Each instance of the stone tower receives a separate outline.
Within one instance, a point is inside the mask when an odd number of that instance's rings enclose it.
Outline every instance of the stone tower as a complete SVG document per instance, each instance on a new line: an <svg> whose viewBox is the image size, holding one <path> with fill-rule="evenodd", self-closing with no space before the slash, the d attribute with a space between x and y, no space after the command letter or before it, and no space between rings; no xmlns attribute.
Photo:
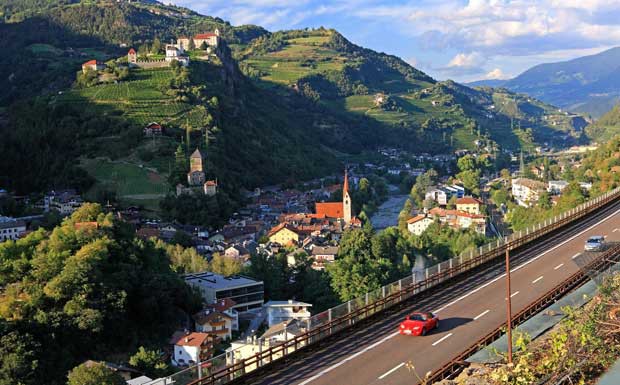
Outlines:
<svg viewBox="0 0 620 385"><path fill-rule="evenodd" d="M347 225L351 223L352 215L352 209L351 204L352 206L351 198L349 192L348 177L348 173L345 168L345 173L343 187L343 216L344 220Z"/></svg>
<svg viewBox="0 0 620 385"><path fill-rule="evenodd" d="M206 179L204 170L203 165L203 157L200 151L197 148L190 157L190 170L187 175L188 181L189 186L200 186L204 184Z"/></svg>

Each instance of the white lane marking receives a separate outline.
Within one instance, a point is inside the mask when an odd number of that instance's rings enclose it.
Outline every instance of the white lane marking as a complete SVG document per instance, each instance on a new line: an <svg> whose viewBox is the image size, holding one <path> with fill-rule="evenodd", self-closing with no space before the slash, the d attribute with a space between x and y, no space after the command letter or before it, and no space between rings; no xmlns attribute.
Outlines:
<svg viewBox="0 0 620 385"><path fill-rule="evenodd" d="M388 371L382 375L378 377L378 379L382 379L386 377L392 373L397 370L401 367L404 366L405 362L401 363L392 369Z"/></svg>
<svg viewBox="0 0 620 385"><path fill-rule="evenodd" d="M432 344L432 346L435 346L451 336L454 333L450 333L446 335Z"/></svg>
<svg viewBox="0 0 620 385"><path fill-rule="evenodd" d="M314 376L298 384L299 385L305 385L315 380L325 374L335 369L345 363L388 340L399 334L399 332L395 332L362 350L323 370ZM571 241L577 237L597 226L613 217L619 213L620 213L620 209L600 221L552 248L546 251L510 271L512 272L516 271L550 252L551 251ZM506 273L484 284L452 302L438 310L432 312L436 313L455 303L484 288L504 277Z"/></svg>
<svg viewBox="0 0 620 385"><path fill-rule="evenodd" d="M374 348L375 347L399 334L399 332L395 332L380 340L358 352L325 369L320 372L314 376L298 384L299 385L305 385L315 380L325 374L335 369L345 363Z"/></svg>
<svg viewBox="0 0 620 385"><path fill-rule="evenodd" d="M565 264L563 263L560 264L555 267L554 266L554 270L556 270L560 268Z"/></svg>
<svg viewBox="0 0 620 385"><path fill-rule="evenodd" d="M520 291L517 291L513 293L513 295L512 293L510 297L512 298L513 297L520 293Z"/></svg>
<svg viewBox="0 0 620 385"><path fill-rule="evenodd" d="M569 238L563 242L544 252L533 258L525 262L521 265L511 270L512 273L531 263L550 252L560 247L585 233L595 227L598 226L616 215L620 213L620 209L613 213L603 219L580 232ZM439 310L432 311L433 313L437 313L479 291L506 276L504 272L503 274L484 284L449 303L438 309Z"/></svg>
<svg viewBox="0 0 620 385"><path fill-rule="evenodd" d="M619 230L618 228L614 228L612 232L615 232Z"/></svg>
<svg viewBox="0 0 620 385"><path fill-rule="evenodd" d="M580 255L582 254L580 253L579 253L575 254L575 255L571 257L571 259L575 259L576 258Z"/></svg>
<svg viewBox="0 0 620 385"><path fill-rule="evenodd" d="M476 320L480 318L490 312L490 310L487 310L483 312L475 317L474 316L474 320Z"/></svg>
<svg viewBox="0 0 620 385"><path fill-rule="evenodd" d="M534 284L539 281L543 279L543 276L541 276L539 277L533 281L532 280L532 284Z"/></svg>

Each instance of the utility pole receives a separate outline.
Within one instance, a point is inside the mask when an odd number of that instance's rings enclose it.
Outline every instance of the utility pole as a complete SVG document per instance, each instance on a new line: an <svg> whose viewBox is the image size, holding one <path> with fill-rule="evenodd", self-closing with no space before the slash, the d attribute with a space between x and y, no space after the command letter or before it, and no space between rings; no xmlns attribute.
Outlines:
<svg viewBox="0 0 620 385"><path fill-rule="evenodd" d="M509 250L507 245L505 254L506 258L506 266L507 300L507 330L508 352L508 363L513 363L512 343L512 339L511 310L511 294L510 271L510 267Z"/></svg>

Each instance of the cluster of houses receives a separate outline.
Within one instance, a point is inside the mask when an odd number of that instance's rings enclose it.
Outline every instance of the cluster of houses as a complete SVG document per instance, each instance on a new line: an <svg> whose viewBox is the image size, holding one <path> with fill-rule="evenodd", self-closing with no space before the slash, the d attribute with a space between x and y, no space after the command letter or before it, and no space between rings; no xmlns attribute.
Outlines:
<svg viewBox="0 0 620 385"><path fill-rule="evenodd" d="M447 209L444 207L435 207L423 213L418 214L407 221L407 228L410 233L417 235L421 235L433 222L438 221L456 230L467 229L472 229L478 233L482 234L486 234L487 221L482 208L483 202L476 198L469 196L464 196L456 199L455 209ZM440 205L445 207L445 203Z"/></svg>
<svg viewBox="0 0 620 385"><path fill-rule="evenodd" d="M569 183L563 180L552 180L545 183L537 180L526 178L514 178L511 183L511 190L513 198L518 204L524 207L531 207L537 203L542 193L546 191L551 195L551 200L553 204L557 204L557 200ZM589 190L593 187L591 183L579 182L580 187L585 190Z"/></svg>
<svg viewBox="0 0 620 385"><path fill-rule="evenodd" d="M313 269L321 270L325 268L325 264L333 262L338 251L338 245L341 234L349 227L361 227L362 223L360 219L352 215L352 203L349 191L348 175L345 171L341 202L315 202L315 213L302 212L298 213L285 213L280 215L278 224L269 230L267 235L271 245L293 248L295 250L287 255L287 260L290 265L296 265L295 257L300 253L312 256L314 260Z"/></svg>
<svg viewBox="0 0 620 385"><path fill-rule="evenodd" d="M264 283L241 275L225 276L209 272L203 272L184 275L184 280L200 292L205 304L202 310L192 316L194 331L187 330L175 332L170 340L171 352L171 363L176 366L185 366L194 364L211 358L219 343L231 340L234 332L240 332L240 319L249 319L259 316L257 326L265 322L268 329L259 337L268 343L277 343L303 330L300 327L296 328L291 325L307 325L311 315L309 309L312 304L291 300L264 302ZM252 345L251 341L256 341L255 337L248 340L244 339L232 343L228 350L240 358L252 351L251 347L242 348L246 345Z"/></svg>

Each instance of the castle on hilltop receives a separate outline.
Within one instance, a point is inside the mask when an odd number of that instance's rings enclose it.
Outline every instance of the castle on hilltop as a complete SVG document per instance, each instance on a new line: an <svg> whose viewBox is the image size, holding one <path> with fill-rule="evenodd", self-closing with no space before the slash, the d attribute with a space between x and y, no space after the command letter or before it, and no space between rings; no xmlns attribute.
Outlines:
<svg viewBox="0 0 620 385"><path fill-rule="evenodd" d="M197 34L192 37L182 36L177 38L177 42L176 47L182 50L189 50L192 42L195 49L203 49L200 47L204 47L207 49L211 48L215 48L219 45L220 41L220 32L217 28L213 33L205 33Z"/></svg>
<svg viewBox="0 0 620 385"><path fill-rule="evenodd" d="M192 195L199 191L208 196L212 196L216 194L218 184L217 180L206 180L206 175L204 169L204 159L202 154L197 148L190 157L190 169L187 174L187 179L188 187L181 184L176 185L176 195L179 196L183 194Z"/></svg>
<svg viewBox="0 0 620 385"><path fill-rule="evenodd" d="M171 62L176 61L183 66L188 66L190 61L184 50L179 48L174 45L168 44L165 51L165 58L158 60L138 60L137 52L132 48L129 50L127 56L129 67L148 68L156 68L169 67Z"/></svg>

